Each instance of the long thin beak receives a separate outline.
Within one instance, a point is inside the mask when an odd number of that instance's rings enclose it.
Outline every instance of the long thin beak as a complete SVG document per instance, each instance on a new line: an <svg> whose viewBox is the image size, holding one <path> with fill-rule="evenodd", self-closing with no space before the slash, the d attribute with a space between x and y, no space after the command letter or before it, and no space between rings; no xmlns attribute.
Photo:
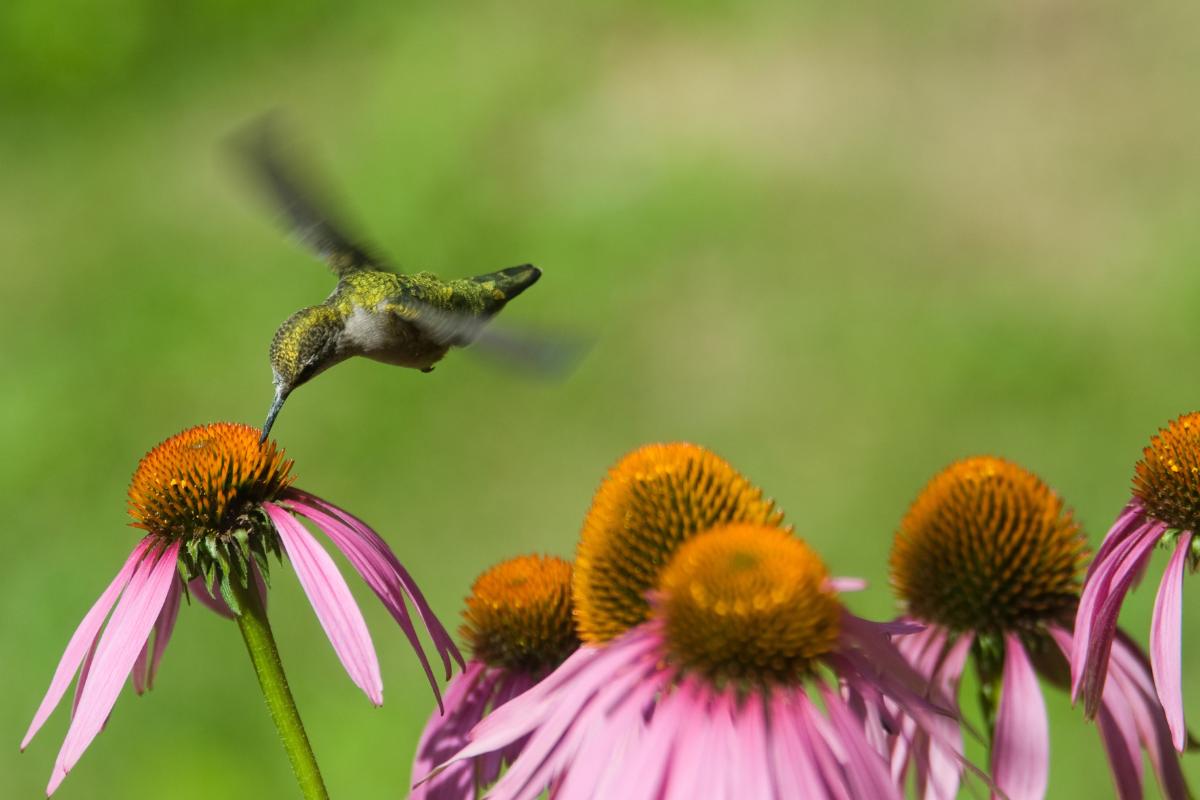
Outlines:
<svg viewBox="0 0 1200 800"><path fill-rule="evenodd" d="M260 439L260 444L264 443L268 437L275 420L289 392L282 389L276 389L275 397L269 411L265 422L262 428L262 433Z"/></svg>

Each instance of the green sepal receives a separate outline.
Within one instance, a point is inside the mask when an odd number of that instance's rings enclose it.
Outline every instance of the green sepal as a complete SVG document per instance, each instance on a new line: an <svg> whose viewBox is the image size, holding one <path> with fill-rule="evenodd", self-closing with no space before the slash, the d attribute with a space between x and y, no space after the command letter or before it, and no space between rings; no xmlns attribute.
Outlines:
<svg viewBox="0 0 1200 800"><path fill-rule="evenodd" d="M233 613L237 616L241 616L242 610L231 585L228 573L222 573L219 583L219 590L222 597Z"/></svg>
<svg viewBox="0 0 1200 800"><path fill-rule="evenodd" d="M270 588L270 576L269 561L265 555L252 548L251 553L266 586Z"/></svg>

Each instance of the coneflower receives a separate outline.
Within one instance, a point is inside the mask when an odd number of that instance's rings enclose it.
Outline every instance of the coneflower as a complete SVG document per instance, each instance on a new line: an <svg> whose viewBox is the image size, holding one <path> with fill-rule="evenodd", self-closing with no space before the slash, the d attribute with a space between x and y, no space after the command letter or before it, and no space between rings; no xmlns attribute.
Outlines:
<svg viewBox="0 0 1200 800"><path fill-rule="evenodd" d="M1160 545L1171 551L1154 606L1150 638L1150 651L1154 686L1169 723L1174 747L1181 752L1189 743L1184 717L1181 674L1182 581L1185 569L1195 572L1200 563L1200 462L1200 413L1190 413L1175 419L1153 437L1135 468L1132 497L1111 527L1088 571L1076 619L1077 635L1071 656L1073 697L1083 696L1089 717L1097 713L1111 667L1110 650L1122 642L1115 625L1127 592L1142 578L1154 548Z"/></svg>
<svg viewBox="0 0 1200 800"><path fill-rule="evenodd" d="M129 509L135 527L146 531L118 574L75 630L21 746L27 745L57 705L78 671L72 719L46 791L52 794L104 725L128 676L139 693L152 682L175 625L181 599L190 593L217 611L237 619L269 707L306 797L325 797L325 789L286 680L265 611L265 585L270 576L268 555L286 553L337 655L350 676L376 706L382 703L382 683L375 651L358 606L330 556L292 513L306 517L334 543L373 589L411 640L436 694L438 687L404 603L411 602L432 638L449 678L452 657L462 662L456 647L386 543L362 521L325 501L291 486L291 463L270 441L260 445L258 429L236 424L218 423L191 428L162 442L142 459L129 486Z"/></svg>
<svg viewBox="0 0 1200 800"><path fill-rule="evenodd" d="M905 607L903 621L921 624L926 629L897 642L902 652L942 696L955 698L967 663L972 663L979 676L982 710L991 745L991 771L996 787L1013 800L1044 797L1049 775L1049 724L1037 676L1065 688L1068 657L1073 646L1072 617L1078 602L1079 576L1086 553L1085 536L1060 497L1037 476L1010 461L984 456L957 461L936 475L918 495L896 531L890 562L893 586ZM1124 639L1113 654L1113 670L1121 677L1100 699L1102 738L1120 797L1142 798L1142 749L1149 755L1165 794L1172 799L1187 796L1176 754L1170 749L1165 718L1151 692L1144 657ZM918 753L916 783L925 798L954 798L958 791L959 767L922 733L907 731L896 739L893 766L900 775L909 756Z"/></svg>
<svg viewBox="0 0 1200 800"><path fill-rule="evenodd" d="M571 563L556 557L528 555L507 560L488 569L476 579L466 603L461 634L472 655L463 673L455 677L445 689L445 714L433 712L423 731L412 770L417 781L466 745L468 733L489 713L525 692L565 660L579 645L571 603ZM466 800L477 796L498 777L500 770L520 753L520 741L496 753L459 762L415 788L409 800Z"/></svg>
<svg viewBox="0 0 1200 800"><path fill-rule="evenodd" d="M869 623L850 614L840 602L838 587L815 552L781 525L781 513L728 464L702 448L679 444L649 446L631 454L614 468L598 492L577 550L573 594L583 645L542 682L492 713L470 735L470 744L449 761L450 766L522 743L521 752L489 793L492 798L534 798L549 787L556 799L591 798L903 797L890 773L884 742L899 710L930 729L939 710L919 696L924 684L888 641L888 635L913 628Z"/></svg>

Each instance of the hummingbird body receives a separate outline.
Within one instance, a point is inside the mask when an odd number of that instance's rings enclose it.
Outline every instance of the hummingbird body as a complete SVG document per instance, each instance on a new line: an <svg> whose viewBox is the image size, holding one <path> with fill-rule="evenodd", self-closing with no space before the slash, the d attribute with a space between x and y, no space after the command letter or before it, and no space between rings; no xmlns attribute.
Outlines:
<svg viewBox="0 0 1200 800"><path fill-rule="evenodd" d="M321 304L302 309L289 317L277 330L271 346L271 360L276 384L299 385L341 361L356 356L429 372L451 347L470 344L473 326L462 325L461 320L475 320L480 327L509 301L537 281L541 273L536 267L526 265L465 279L443 281L429 271L408 275L376 270L362 270L343 275L333 293ZM438 317L455 320L454 330L438 326Z"/></svg>
<svg viewBox="0 0 1200 800"><path fill-rule="evenodd" d="M541 278L541 271L527 264L469 278L444 281L431 273L400 274L359 243L335 223L295 164L284 158L270 118L251 130L239 147L259 182L282 212L291 233L324 261L338 279L335 289L321 304L299 309L276 330L270 349L275 395L261 432L264 442L282 405L293 390L334 365L355 356L428 372L452 348L476 342L535 365L557 348L540 347L536 341L496 334L483 328L508 302Z"/></svg>

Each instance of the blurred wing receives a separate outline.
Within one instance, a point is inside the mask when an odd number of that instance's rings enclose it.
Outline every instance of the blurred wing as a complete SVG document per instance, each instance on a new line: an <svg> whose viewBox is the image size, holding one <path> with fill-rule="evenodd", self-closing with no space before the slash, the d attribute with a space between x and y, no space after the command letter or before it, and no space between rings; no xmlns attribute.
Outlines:
<svg viewBox="0 0 1200 800"><path fill-rule="evenodd" d="M274 116L269 115L252 124L233 139L234 149L242 165L282 214L289 232L305 246L317 254L339 277L365 269L386 269L370 252L354 242L319 199L323 193L316 190L317 183L311 171L305 172L295 160L287 157L279 133L279 123Z"/></svg>
<svg viewBox="0 0 1200 800"><path fill-rule="evenodd" d="M420 329L438 344L460 347L470 345L472 349L525 372L548 378L565 377L588 351L590 343L578 337L517 331L504 326L495 326L489 318L437 308L414 298L406 297L402 304L394 304L389 309Z"/></svg>

